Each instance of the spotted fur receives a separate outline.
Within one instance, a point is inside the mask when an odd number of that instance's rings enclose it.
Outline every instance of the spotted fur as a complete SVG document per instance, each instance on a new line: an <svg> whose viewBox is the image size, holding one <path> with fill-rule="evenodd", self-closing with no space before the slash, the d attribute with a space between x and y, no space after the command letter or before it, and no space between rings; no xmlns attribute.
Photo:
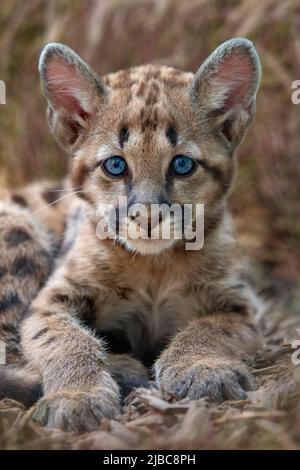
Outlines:
<svg viewBox="0 0 300 470"><path fill-rule="evenodd" d="M35 411L35 418L43 424L71 430L95 429L103 416L112 417L119 413L120 393L118 383L127 393L131 386L147 382L151 369L161 390L179 398L188 397L195 399L205 396L218 401L229 398L245 398L245 392L256 385L246 366L260 343L250 318L255 308L248 287L240 281L239 259L226 199L235 171L234 150L241 141L254 115L255 98L260 76L259 60L253 45L247 39L234 39L220 46L194 74L165 66L147 65L107 75L101 79L67 46L52 43L43 50L40 62L42 85L48 104L49 125L54 135L71 156L70 182L72 187L81 189L72 225L76 227L75 236L67 236L67 247L45 286L41 261L17 249L33 242L34 237L23 222L6 230L1 239L13 254L12 262L1 265L0 277L12 276L17 287L12 292L7 289L2 300L2 310L18 310L22 301L22 281L35 282L30 298L41 288L21 324L22 351L28 365L40 378L44 395ZM205 204L205 244L201 251L185 251L184 240L123 240L117 231L112 239L101 240L96 236L97 210L106 202L118 208L119 196L127 196L129 203ZM189 155L197 163L195 171L188 177L179 179L169 172L170 161L177 154ZM126 159L128 170L121 179L110 178L103 170L102 161L112 155L119 155ZM27 211L27 201L15 193L13 201ZM135 220L126 216L126 223L134 224Z"/></svg>

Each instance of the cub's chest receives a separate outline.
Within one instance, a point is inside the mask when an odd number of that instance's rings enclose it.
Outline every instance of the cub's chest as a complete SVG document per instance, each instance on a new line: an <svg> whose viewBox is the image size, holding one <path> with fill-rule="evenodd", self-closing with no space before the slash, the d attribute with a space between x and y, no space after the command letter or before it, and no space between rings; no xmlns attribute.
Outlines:
<svg viewBox="0 0 300 470"><path fill-rule="evenodd" d="M196 309L186 289L180 284L173 282L160 285L151 283L145 288L138 285L128 287L116 288L99 299L98 303L99 307L94 326L100 335L107 339L110 352L125 353L130 353L150 364L160 352L163 347L167 344L177 331L185 326L196 314Z"/></svg>

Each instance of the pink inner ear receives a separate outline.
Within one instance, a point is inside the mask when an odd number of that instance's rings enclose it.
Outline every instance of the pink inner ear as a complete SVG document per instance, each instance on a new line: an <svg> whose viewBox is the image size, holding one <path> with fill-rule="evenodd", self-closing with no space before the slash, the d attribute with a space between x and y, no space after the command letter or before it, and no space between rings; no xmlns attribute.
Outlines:
<svg viewBox="0 0 300 470"><path fill-rule="evenodd" d="M253 65L249 57L242 53L237 53L225 58L221 64L220 64L215 77L221 82L228 87L228 94L224 106L225 109L229 109L238 103L242 103L248 95L250 90L253 76Z"/></svg>
<svg viewBox="0 0 300 470"><path fill-rule="evenodd" d="M58 56L54 56L49 59L46 68L46 80L48 93L53 104L56 107L64 108L67 112L76 114L84 118L87 114L80 103L80 94L84 92L84 86L87 87L85 79L72 65L65 62Z"/></svg>

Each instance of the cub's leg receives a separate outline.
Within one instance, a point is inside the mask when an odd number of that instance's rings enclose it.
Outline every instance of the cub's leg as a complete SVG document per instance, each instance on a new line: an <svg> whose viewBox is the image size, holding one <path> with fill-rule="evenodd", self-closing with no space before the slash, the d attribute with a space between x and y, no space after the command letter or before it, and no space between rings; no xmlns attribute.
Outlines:
<svg viewBox="0 0 300 470"><path fill-rule="evenodd" d="M259 346L255 332L247 322L237 314L221 314L208 316L191 322L187 328L176 335L166 350L162 352L154 367L157 382L161 389L180 398L187 397L194 399L206 397L213 401L220 402L227 399L245 399L246 391L255 390L255 382L245 363Z"/></svg>
<svg viewBox="0 0 300 470"><path fill-rule="evenodd" d="M106 354L101 340L95 337L81 322L92 313L94 299L93 291L85 277L87 273L85 269L69 271L63 264L54 274L46 286L31 305L31 314L22 324L22 344L26 357L31 365L39 370L45 395L38 404L34 416L37 421L44 425L61 428L66 430L79 431L97 429L102 417L113 418L119 411L119 390L117 384L109 372Z"/></svg>

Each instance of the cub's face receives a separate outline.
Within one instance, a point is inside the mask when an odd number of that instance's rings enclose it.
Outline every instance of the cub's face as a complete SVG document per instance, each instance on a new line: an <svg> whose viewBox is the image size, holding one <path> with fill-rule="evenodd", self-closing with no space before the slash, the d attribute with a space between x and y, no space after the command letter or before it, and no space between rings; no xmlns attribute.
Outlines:
<svg viewBox="0 0 300 470"><path fill-rule="evenodd" d="M253 117L255 100L260 74L259 62L255 50L249 40L237 39L228 42L218 48L200 68L195 75L167 67L147 65L105 76L101 81L78 56L66 46L55 44L47 45L41 57L40 66L43 88L48 101L49 122L53 132L63 146L72 153L71 178L75 189L80 188L81 194L104 221L112 238L116 238L128 249L144 254L154 254L183 242L177 239L174 217L168 215L171 225L170 237L166 239L160 235L153 240L152 230L165 222L163 214L151 225L155 217L151 211L153 205L164 204L168 207L175 204L182 208L187 204L204 204L206 219L210 221L216 216L232 180L234 164L233 153L243 136ZM142 237L131 237L127 230L125 238L123 227L137 226ZM142 203L145 212L130 211ZM117 226L111 223L117 213ZM195 222L193 213L190 224Z"/></svg>
<svg viewBox="0 0 300 470"><path fill-rule="evenodd" d="M145 66L126 72L121 72L104 78L104 82L109 88L109 93L91 128L90 136L84 141L75 154L73 161L73 186L82 188L84 197L96 208L101 208L106 203L118 208L122 197L126 197L129 209L135 204L144 204L148 210L151 204L205 204L208 210L213 210L228 189L232 177L233 161L229 156L227 143L222 134L209 127L206 122L200 123L197 108L192 104L189 89L194 75L163 67ZM156 253L173 245L176 241L172 233L169 239L152 240L150 236L147 240L123 238L126 247L144 253ZM125 216L120 222L126 224L134 224L138 222Z"/></svg>

